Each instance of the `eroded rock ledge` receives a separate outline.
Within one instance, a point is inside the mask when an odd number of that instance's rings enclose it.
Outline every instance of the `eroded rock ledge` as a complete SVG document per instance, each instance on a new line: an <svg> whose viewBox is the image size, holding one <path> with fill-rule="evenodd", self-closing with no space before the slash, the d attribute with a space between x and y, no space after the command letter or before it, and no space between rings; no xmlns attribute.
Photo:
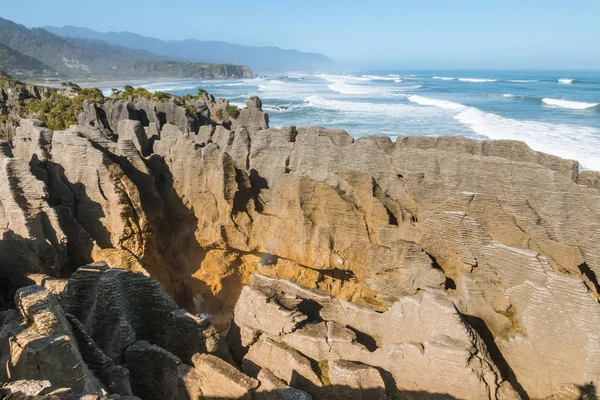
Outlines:
<svg viewBox="0 0 600 400"><path fill-rule="evenodd" d="M193 386L200 376L218 371L222 379L239 382L231 396L300 389L316 398L331 398L328 382L340 392L356 381L377 398L394 388L417 397L446 393L459 398L576 398L583 392L594 392L600 373L600 343L597 338L600 261L600 192L597 172L579 172L577 163L530 150L524 143L508 141L478 141L457 137L404 137L393 143L386 137L351 138L345 131L315 127L270 129L259 98L252 98L238 116L224 116L228 103L206 95L194 102L195 114L175 101L160 103L135 98L95 104L87 102L78 122L65 131L50 131L38 120L20 120L12 145L0 143L0 231L0 252L4 308L12 308L15 291L23 319L36 318L21 305L25 286L37 283L59 294L70 276L60 307L50 306L57 331L36 332L73 351L68 365L79 365L90 383L76 389L130 395L121 383L113 387L106 380L131 366L128 379L134 394L147 398L143 375L161 375L164 399L175 384ZM250 377L242 377L228 356L184 339L190 327L206 326L192 314L208 316L215 348L220 346L216 332L228 333L235 361ZM43 375L15 379L49 380L60 388L74 385ZM157 304L136 303L141 293L151 293ZM128 308L148 310L139 321L125 312ZM116 271L97 267L76 268L100 260ZM156 370L148 355L173 368ZM69 305L76 286L85 296ZM8 310L4 316L5 325L18 315ZM175 303L154 283L146 277L157 279ZM93 355L95 361L78 362L84 354ZM332 372L327 380L315 363ZM20 337L14 326L7 337ZM177 332L165 331L159 320Z"/></svg>

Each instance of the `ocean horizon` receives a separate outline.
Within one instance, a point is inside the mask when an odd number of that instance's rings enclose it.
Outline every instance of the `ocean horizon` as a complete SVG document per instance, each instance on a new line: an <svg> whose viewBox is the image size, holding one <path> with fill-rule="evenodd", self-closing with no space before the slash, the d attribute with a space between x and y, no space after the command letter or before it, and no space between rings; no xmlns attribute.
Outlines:
<svg viewBox="0 0 600 400"><path fill-rule="evenodd" d="M316 125L344 129L352 136L385 135L394 140L399 136L419 135L430 136L458 135L476 139L503 139L524 141L534 150L579 161L582 169L600 170L600 71L570 70L551 71L547 70L363 70L341 73L301 73L295 72L259 73L259 78L226 80L187 80L146 83L139 85L151 91L165 91L176 95L195 94L200 87L217 97L228 98L233 105L243 107L245 98L256 94L263 100L263 109L269 114L271 127ZM105 93L110 93L110 88L100 86Z"/></svg>

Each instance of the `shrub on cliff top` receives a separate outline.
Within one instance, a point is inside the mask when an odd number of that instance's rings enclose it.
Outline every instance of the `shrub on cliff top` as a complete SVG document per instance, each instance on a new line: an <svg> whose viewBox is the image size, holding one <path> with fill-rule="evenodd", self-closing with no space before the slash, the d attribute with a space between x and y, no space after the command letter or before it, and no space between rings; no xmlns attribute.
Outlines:
<svg viewBox="0 0 600 400"><path fill-rule="evenodd" d="M26 118L36 118L45 122L49 129L56 130L62 130L66 129L73 124L77 124L77 120L76 115L83 111L83 100L75 100L78 98L71 98L55 93L48 99L41 100L34 98L25 100L19 110L19 116Z"/></svg>
<svg viewBox="0 0 600 400"><path fill-rule="evenodd" d="M170 94L161 91L151 92L146 89L141 87L135 88L129 85L125 85L123 91L112 94L119 99L125 100L129 97L140 98L144 98L152 101L161 102L168 102L171 98L176 97Z"/></svg>
<svg viewBox="0 0 600 400"><path fill-rule="evenodd" d="M65 96L57 92L54 93L48 98L40 100L36 98L27 99L22 103L18 112L21 117L26 118L34 118L39 119L46 123L49 129L56 130L62 130L67 129L70 125L78 123L77 117L83 110L83 104L86 99L95 103L103 103L105 98L100 90L96 88L90 88L88 89L82 89L77 96L71 97Z"/></svg>
<svg viewBox="0 0 600 400"><path fill-rule="evenodd" d="M240 113L240 109L236 106L227 106L225 109L225 114L230 117L234 119L238 117Z"/></svg>

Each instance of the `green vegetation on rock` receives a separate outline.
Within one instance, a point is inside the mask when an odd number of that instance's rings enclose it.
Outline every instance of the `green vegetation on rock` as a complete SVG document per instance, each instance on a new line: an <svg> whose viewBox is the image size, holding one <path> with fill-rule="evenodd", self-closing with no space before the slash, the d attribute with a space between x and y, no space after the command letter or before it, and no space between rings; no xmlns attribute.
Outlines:
<svg viewBox="0 0 600 400"><path fill-rule="evenodd" d="M73 124L77 124L77 115L83 111L83 101L88 100L98 103L105 100L100 89L82 89L78 95L73 97L66 96L59 93L54 93L47 99L41 99L33 98L24 100L23 104L19 111L19 115L22 117L39 119L45 122L49 129L56 130L62 130L66 129Z"/></svg>
<svg viewBox="0 0 600 400"><path fill-rule="evenodd" d="M236 106L227 106L225 109L225 114L231 118L235 119L239 116L240 112L240 109Z"/></svg>

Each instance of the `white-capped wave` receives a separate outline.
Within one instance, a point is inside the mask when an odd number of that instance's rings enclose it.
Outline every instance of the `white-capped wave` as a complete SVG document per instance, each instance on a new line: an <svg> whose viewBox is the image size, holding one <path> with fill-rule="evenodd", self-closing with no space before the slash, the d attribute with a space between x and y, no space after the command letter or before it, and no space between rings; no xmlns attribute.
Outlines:
<svg viewBox="0 0 600 400"><path fill-rule="evenodd" d="M556 155L565 158L578 160L583 167L600 171L600 158L597 154L597 150L600 146L600 129L591 127L577 126L513 119L482 111L476 108L444 100L434 99L418 96L409 96L407 100L423 105L449 110L454 110L458 112L453 118L469 127L477 134L494 139L501 139L518 140L526 142L532 149Z"/></svg>
<svg viewBox="0 0 600 400"><path fill-rule="evenodd" d="M377 80L382 81L393 81L397 78L393 77L385 77L374 75L362 75L363 78L369 78L370 80L377 81Z"/></svg>
<svg viewBox="0 0 600 400"><path fill-rule="evenodd" d="M394 82L396 83L400 83L404 80L400 79L395 79Z"/></svg>
<svg viewBox="0 0 600 400"><path fill-rule="evenodd" d="M355 119L357 115L367 115L372 117L374 115L381 115L393 118L416 118L421 122L424 115L435 117L441 115L444 111L440 110L440 114L436 115L436 112L428 111L424 112L422 107L415 106L410 104L402 103L395 104L391 103L382 103L334 100L328 99L316 95L307 97L304 101L306 105L318 108L354 114L351 119Z"/></svg>
<svg viewBox="0 0 600 400"><path fill-rule="evenodd" d="M442 80L447 80L445 81L454 80L456 79L452 77L446 77L434 76L433 79Z"/></svg>
<svg viewBox="0 0 600 400"><path fill-rule="evenodd" d="M600 103L590 103L577 101L573 101L558 99L547 98L543 98L542 101L543 103L548 105L557 107L570 109L581 110L587 109L599 106Z"/></svg>
<svg viewBox="0 0 600 400"><path fill-rule="evenodd" d="M282 86L284 86L285 82L281 80L271 80L263 84L258 85L258 90L261 92L269 91L274 90L282 90Z"/></svg>
<svg viewBox="0 0 600 400"><path fill-rule="evenodd" d="M458 80L462 82L479 83L484 83L497 82L497 80L496 79L480 78L459 78Z"/></svg>
<svg viewBox="0 0 600 400"><path fill-rule="evenodd" d="M380 93L388 91L388 90L373 86L366 86L354 85L346 83L340 82L332 83L327 87L331 90L343 94L349 95L368 94L373 94Z"/></svg>
<svg viewBox="0 0 600 400"><path fill-rule="evenodd" d="M389 74L388 76L396 78L398 78L401 76L397 74Z"/></svg>
<svg viewBox="0 0 600 400"><path fill-rule="evenodd" d="M364 76L360 77L349 75L340 75L321 74L319 77L329 82L336 83L353 81L366 82L372 81L372 79L368 77Z"/></svg>
<svg viewBox="0 0 600 400"><path fill-rule="evenodd" d="M164 92L169 92L181 90L185 90L194 89L198 86L189 81L169 81L165 82L156 82L145 84L139 85L140 88L144 88L150 92L155 92L159 91Z"/></svg>
<svg viewBox="0 0 600 400"><path fill-rule="evenodd" d="M514 97L514 95L509 93L501 95L505 98L509 98Z"/></svg>
<svg viewBox="0 0 600 400"><path fill-rule="evenodd" d="M423 85L409 85L407 86L398 86L394 88L394 93L391 93L391 96L396 97L408 97L409 95L410 94L402 93L396 93L398 92L402 92L420 89L423 88Z"/></svg>
<svg viewBox="0 0 600 400"><path fill-rule="evenodd" d="M229 83L220 85L214 85L217 86L231 87L240 86L250 86L251 84L244 82L237 82L233 83Z"/></svg>
<svg viewBox="0 0 600 400"><path fill-rule="evenodd" d="M263 105L263 110L270 113L273 112L281 113L288 112L292 110L292 107L287 105L278 106L274 105Z"/></svg>
<svg viewBox="0 0 600 400"><path fill-rule="evenodd" d="M600 146L600 129L590 127L548 123L533 121L511 119L494 114L484 112L476 108L470 107L465 109L453 118L468 126L478 134L493 139L504 139L524 141L533 149L566 158L578 160L582 167L595 170L600 170L600 158L597 150Z"/></svg>
<svg viewBox="0 0 600 400"><path fill-rule="evenodd" d="M576 79L568 78L560 78L559 80L558 78L558 83L563 84L572 84L575 80Z"/></svg>
<svg viewBox="0 0 600 400"><path fill-rule="evenodd" d="M166 86L162 87L148 88L149 93L150 92L155 92L159 91L164 92L169 92L173 91L184 90L194 89L198 86Z"/></svg>
<svg viewBox="0 0 600 400"><path fill-rule="evenodd" d="M232 106L235 106L241 109L245 108L246 106L247 105L243 102L231 102L231 100L229 104Z"/></svg>
<svg viewBox="0 0 600 400"><path fill-rule="evenodd" d="M538 80L521 80L516 79L512 80L507 80L507 82L516 83L531 83L538 82Z"/></svg>
<svg viewBox="0 0 600 400"><path fill-rule="evenodd" d="M429 98L417 95L407 97L409 101L422 105L428 106L432 106L444 109L456 110L460 110L466 108L466 106L462 104L449 101Z"/></svg>

